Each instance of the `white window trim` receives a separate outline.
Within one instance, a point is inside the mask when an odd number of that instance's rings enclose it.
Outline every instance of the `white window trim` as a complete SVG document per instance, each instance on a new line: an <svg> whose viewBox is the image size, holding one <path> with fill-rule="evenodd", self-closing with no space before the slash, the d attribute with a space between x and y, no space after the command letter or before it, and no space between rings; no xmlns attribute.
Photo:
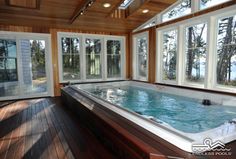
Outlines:
<svg viewBox="0 0 236 159"><path fill-rule="evenodd" d="M63 77L63 59L62 55L63 57L61 42L61 38L65 37L68 38L79 38L80 46L80 50L79 55L81 60L82 56L81 53L83 48L82 47L82 36L80 34L66 33L62 32L64 33L58 33L57 35L58 41L57 39L58 49L58 53L59 53L58 55L59 69L58 68L59 72L59 81L62 82L68 82L68 80L64 80ZM74 83L72 82L82 81L82 79L79 80L70 80L70 82L71 82ZM80 59L80 67L81 69L83 65L82 64ZM80 69L80 77L82 78L82 72ZM83 59L82 61L84 61Z"/></svg>
<svg viewBox="0 0 236 159"><path fill-rule="evenodd" d="M81 33L65 32L58 32L57 34L58 40L57 38L58 48L58 53L59 73L59 77L60 83L65 83L69 82L73 83L94 82L106 81L125 80L126 76L125 74L126 72L126 41L125 36L102 35L96 34L85 34ZM63 80L63 67L62 54L61 39L62 37L75 38L80 38L80 75L81 79L71 80ZM97 39L101 39L102 48L100 58L101 56L101 72L102 78L98 79L86 79L86 49L85 42L86 38ZM121 52L122 50L121 59L121 77L117 78L107 78L107 64L106 58L107 60L106 53L106 40L120 40L121 42Z"/></svg>
<svg viewBox="0 0 236 159"><path fill-rule="evenodd" d="M178 42L179 40L178 27L173 26L175 27L170 27L163 29L157 29L156 33L159 40L158 42L157 40L157 48L156 46L157 54L156 59L158 66L156 68L157 72L156 74L156 78L159 84L160 83L175 85L177 84L178 76L178 49L179 47ZM175 30L177 31L177 40L176 57L176 80L163 80L163 49L163 33L165 32L172 31Z"/></svg>
<svg viewBox="0 0 236 159"><path fill-rule="evenodd" d="M15 32L4 31L0 31L0 37L6 39L12 39L16 40L17 48L17 68L19 87L19 95L15 96L0 97L0 100L11 100L15 99L34 98L41 97L54 96L53 73L52 63L51 44L51 35L49 34L35 33ZM22 67L21 63L22 59L20 52L21 52L20 47L19 40L22 40L20 39L39 40L44 40L46 44L45 47L46 56L45 59L45 65L47 80L47 92L42 93L26 94L24 93L22 89L23 79L22 75L23 75L21 66Z"/></svg>
<svg viewBox="0 0 236 159"><path fill-rule="evenodd" d="M142 27L146 25L150 22L150 20L155 18L156 19L156 23L157 25L163 23L170 21L170 20L163 22L162 18L163 14L164 14L175 7L183 1L181 0L179 0L177 1L167 8L161 12L155 15L154 17L147 21L146 22L135 29L134 28L133 32L139 31L145 28ZM191 12L189 14L195 13L201 11L206 10L204 9L208 9L215 6L216 5L212 6L202 9L200 9L200 0L191 0ZM231 1L233 0L228 0L228 1L217 4L218 5L226 3L230 1ZM180 18L184 16L189 15L188 14L181 16L174 19Z"/></svg>
<svg viewBox="0 0 236 159"><path fill-rule="evenodd" d="M190 0L191 2L191 4L190 9L191 9L190 13L183 15L179 16L175 18L164 21L163 20L163 15L173 9L178 5L182 3L183 0L180 0L176 2L166 9L160 13L161 21L161 23L167 22L175 19L180 18L182 17L190 14L194 12L193 11L194 6L192 5L193 3L192 2L197 0Z"/></svg>
<svg viewBox="0 0 236 159"><path fill-rule="evenodd" d="M202 11L210 8L221 4L226 3L230 1L234 1L232 0L228 0L224 2L222 2L218 4L213 5L202 9L200 8L201 6L200 7L201 3L200 0L198 0L197 4L196 2L197 11ZM192 0L193 2L196 0Z"/></svg>
<svg viewBox="0 0 236 159"><path fill-rule="evenodd" d="M142 33L136 34L133 36L133 61L132 59L133 63L133 79L143 81L148 81L149 75L149 32L147 31ZM138 63L137 48L138 47L137 44L137 39L139 38L143 38L146 37L147 39L147 76L145 77L140 77L138 73Z"/></svg>
<svg viewBox="0 0 236 159"><path fill-rule="evenodd" d="M157 39L156 52L156 82L159 83L163 83L158 76L158 75L160 71L160 45L161 45L160 34L157 32L170 28L174 28L174 27L178 28L178 37L177 68L178 72L177 73L177 85L190 87L201 88L225 92L231 92L236 93L236 87L232 86L228 86L218 85L216 81L216 65L217 60L216 47L217 43L218 19L234 15L235 14L236 16L236 5L235 5L215 11L196 17L175 23L167 26L161 27L156 29L157 35L156 34ZM205 76L205 81L203 85L189 83L185 83L184 80L185 76L185 42L184 44L185 38L185 29L187 26L191 26L195 24L203 23L207 23L207 44L206 48L207 50L207 54ZM171 84L173 83L169 83L167 84Z"/></svg>
<svg viewBox="0 0 236 159"><path fill-rule="evenodd" d="M105 37L104 40L105 51L104 52L105 66L106 70L105 72L105 76L107 80L121 80L125 79L126 67L126 54L125 47L126 41L125 37ZM120 77L114 78L116 77L110 77L112 78L107 77L107 46L106 48L107 44L106 46L108 40L116 40L121 42L121 52L122 54L120 55L121 57L120 56L121 60L121 72Z"/></svg>
<svg viewBox="0 0 236 159"><path fill-rule="evenodd" d="M182 37L183 35L183 44L185 45L182 45L183 49L182 48L183 52L183 57L182 55L183 61L182 68L183 72L182 72L183 74L181 75L183 78L182 84L185 86L188 86L201 88L205 88L205 82L203 84L192 82L186 81L186 73L185 75L186 69L186 36L185 38L186 32L186 28L196 25L205 23L207 26L207 35L209 31L208 25L209 27L209 24L208 19L203 19L201 20L195 20L197 21L190 22L187 24L182 27L184 27L184 31ZM206 80L207 76L208 76L207 65L206 63L205 70L204 81ZM208 58L208 51L207 53L209 45L208 42L208 38L207 36L206 47L206 55ZM207 62L207 59L206 60Z"/></svg>
<svg viewBox="0 0 236 159"><path fill-rule="evenodd" d="M212 41L214 45L214 46L218 46L217 45L217 42L218 28L219 30L218 25L218 20L231 16L235 16L236 14L236 8L235 6L235 10L230 11L222 13L222 14L214 16L213 18L214 24L216 26L212 26L215 28L214 31L215 35L214 33L214 39ZM212 68L211 68L213 73L212 78L213 84L212 88L216 90L223 90L232 92L236 92L236 87L234 86L227 86L221 85L217 83L216 74L216 69L218 68L214 67ZM213 63L213 66L216 66L217 64L217 51L216 47L215 47L214 47L214 51L212 63Z"/></svg>

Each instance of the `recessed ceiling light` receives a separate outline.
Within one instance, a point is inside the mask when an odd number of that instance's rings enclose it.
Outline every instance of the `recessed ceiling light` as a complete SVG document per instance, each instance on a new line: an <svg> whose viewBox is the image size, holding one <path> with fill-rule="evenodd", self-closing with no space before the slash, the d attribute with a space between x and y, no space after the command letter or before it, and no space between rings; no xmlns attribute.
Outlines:
<svg viewBox="0 0 236 159"><path fill-rule="evenodd" d="M112 5L109 3L105 3L104 2L103 7L108 8Z"/></svg>
<svg viewBox="0 0 236 159"><path fill-rule="evenodd" d="M142 9L142 13L148 13L150 11L148 9L144 9L143 11Z"/></svg>

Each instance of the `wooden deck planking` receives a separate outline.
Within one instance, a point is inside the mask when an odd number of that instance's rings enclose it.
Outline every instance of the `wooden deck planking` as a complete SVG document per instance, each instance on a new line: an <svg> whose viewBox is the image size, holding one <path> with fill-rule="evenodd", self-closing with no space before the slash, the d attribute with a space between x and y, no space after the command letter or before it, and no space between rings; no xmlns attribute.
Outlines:
<svg viewBox="0 0 236 159"><path fill-rule="evenodd" d="M99 141L83 126L80 123L75 116L63 107L59 98L43 98L41 99L36 99L20 101L11 104L4 107L0 108L0 158L3 159L32 158L36 159L38 158L61 159L72 159L76 158L83 159L95 159L106 158L110 159L115 158L110 152L105 149Z"/></svg>

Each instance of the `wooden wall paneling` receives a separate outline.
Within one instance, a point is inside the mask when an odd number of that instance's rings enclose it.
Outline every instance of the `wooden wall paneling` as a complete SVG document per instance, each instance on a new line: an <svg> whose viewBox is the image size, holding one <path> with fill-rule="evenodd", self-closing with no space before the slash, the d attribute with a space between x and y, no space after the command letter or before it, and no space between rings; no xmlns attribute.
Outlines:
<svg viewBox="0 0 236 159"><path fill-rule="evenodd" d="M130 58L132 54L131 50L132 46L131 44L130 46L130 37L133 37L129 34L127 34L126 37L126 79L130 79L131 77L130 71L130 67L131 63Z"/></svg>
<svg viewBox="0 0 236 159"><path fill-rule="evenodd" d="M51 45L52 51L51 49L52 55L52 60L53 72L54 90L54 94L55 96L59 96L61 95L60 90L59 73L58 57L58 53L57 36L57 30L53 29L50 29L51 37Z"/></svg>
<svg viewBox="0 0 236 159"><path fill-rule="evenodd" d="M156 67L155 68L156 64L156 28L153 27L149 29L149 69L148 74L149 74L148 78L149 76L148 82L153 83L155 83Z"/></svg>

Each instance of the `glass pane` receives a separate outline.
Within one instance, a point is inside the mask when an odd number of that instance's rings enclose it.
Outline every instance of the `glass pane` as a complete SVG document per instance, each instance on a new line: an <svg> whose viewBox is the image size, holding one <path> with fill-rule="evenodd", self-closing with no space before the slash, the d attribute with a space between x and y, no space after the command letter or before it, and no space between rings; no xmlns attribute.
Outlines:
<svg viewBox="0 0 236 159"><path fill-rule="evenodd" d="M204 9L210 7L223 3L228 1L230 0L200 0L200 9Z"/></svg>
<svg viewBox="0 0 236 159"><path fill-rule="evenodd" d="M223 85L236 86L236 16L233 16L225 18L219 20L218 23L218 29L217 44L217 70L216 75L217 83Z"/></svg>
<svg viewBox="0 0 236 159"><path fill-rule="evenodd" d="M0 39L0 57L15 57L16 59L16 41L14 40L8 40Z"/></svg>
<svg viewBox="0 0 236 159"><path fill-rule="evenodd" d="M63 37L61 40L62 49L62 53L64 54L71 53L73 54L81 52L80 51L80 43L79 38L67 38Z"/></svg>
<svg viewBox="0 0 236 159"><path fill-rule="evenodd" d="M87 37L86 42L86 78L89 79L97 79L102 78L101 69L101 56L100 58L101 50L101 40L99 39L88 39Z"/></svg>
<svg viewBox="0 0 236 159"><path fill-rule="evenodd" d="M147 59L146 55L138 55L138 73L140 77L142 77L146 78L147 76Z"/></svg>
<svg viewBox="0 0 236 159"><path fill-rule="evenodd" d="M120 55L107 55L107 77L110 78L116 78L121 77L121 60Z"/></svg>
<svg viewBox="0 0 236 159"><path fill-rule="evenodd" d="M12 96L16 96L19 95L19 89L18 74L17 67L16 48L16 42L15 40L1 39L0 40L0 97Z"/></svg>
<svg viewBox="0 0 236 159"><path fill-rule="evenodd" d="M186 28L186 74L186 80L192 82L203 83L204 81L205 75L206 55L207 32L207 25L203 23L203 24L194 25L194 26Z"/></svg>
<svg viewBox="0 0 236 159"><path fill-rule="evenodd" d="M177 42L177 30L171 30L173 31L164 32L163 35L163 70L162 79L165 80L175 80L176 78L176 64Z"/></svg>
<svg viewBox="0 0 236 159"><path fill-rule="evenodd" d="M23 84L23 90L25 94L40 93L48 92L47 91L47 82L45 58L45 41L43 40L20 40L22 58Z"/></svg>
<svg viewBox="0 0 236 159"><path fill-rule="evenodd" d="M142 38L141 38L137 40L138 52L138 64L137 62L138 66L137 64L138 70L138 76L142 78L144 77L145 79L147 76L147 51L148 47L147 46L147 39L148 38L144 37Z"/></svg>
<svg viewBox="0 0 236 159"><path fill-rule="evenodd" d="M108 78L113 78L122 76L121 75L121 42L118 40L108 40L107 43L107 74Z"/></svg>
<svg viewBox="0 0 236 159"><path fill-rule="evenodd" d="M73 80L80 79L80 56L75 54L71 54L73 55L63 55L63 79L66 80Z"/></svg>
<svg viewBox="0 0 236 159"><path fill-rule="evenodd" d="M1 84L3 82L7 82L16 81L18 80L17 73L17 59L15 58L9 59L11 58L0 58L0 80Z"/></svg>
<svg viewBox="0 0 236 159"><path fill-rule="evenodd" d="M164 15L163 13L162 20L163 22L177 18L191 13L191 0L183 0L183 1L172 9L167 12Z"/></svg>

